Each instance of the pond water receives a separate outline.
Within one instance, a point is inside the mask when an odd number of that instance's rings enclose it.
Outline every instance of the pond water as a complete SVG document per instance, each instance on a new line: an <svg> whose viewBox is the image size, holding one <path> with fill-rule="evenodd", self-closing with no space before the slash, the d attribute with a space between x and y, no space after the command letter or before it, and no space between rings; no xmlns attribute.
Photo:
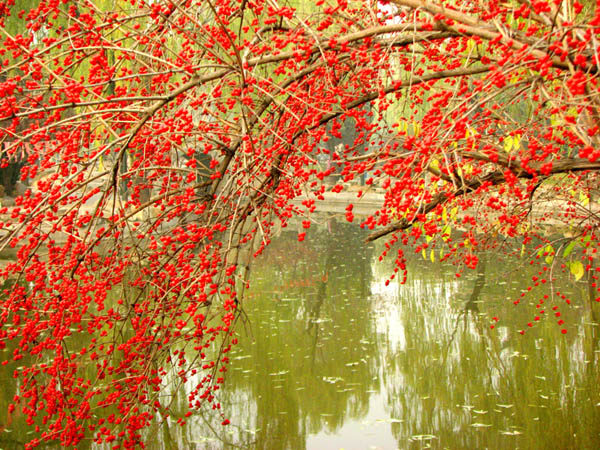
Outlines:
<svg viewBox="0 0 600 450"><path fill-rule="evenodd" d="M378 261L384 243L365 247L362 229L333 221L326 226L311 230L305 242L296 242L297 231L284 232L253 267L250 295L244 300L245 320L221 396L224 414L232 423L223 429L212 411L193 417L188 426L163 428L155 448L188 448L211 449L234 448L269 449L486 449L593 449L600 444L600 383L598 330L589 301L587 281L574 282L571 276L527 290L540 267L492 253L482 260L478 270L456 277L456 267L423 260L421 256L411 259L407 283L401 286L396 279L385 285L392 271L392 260ZM547 293L543 315L536 306ZM556 311L561 312L565 325L557 326ZM500 318L494 329L489 328L493 317ZM566 305L563 294L572 302Z"/></svg>
<svg viewBox="0 0 600 450"><path fill-rule="evenodd" d="M477 271L467 271L458 279L455 266L423 260L421 256L410 258L408 282L402 285L395 279L386 284L393 268L390 258L379 261L384 243L364 246L364 232L353 225L333 222L310 230L304 243L297 242L297 230L284 231L252 267L251 289L244 300L245 317L238 329L239 343L233 350L224 388L219 392L223 415L232 421L226 428L220 425L222 418L212 410L194 414L185 427L164 423L149 429L148 442L151 449L222 449L239 448L272 450L295 449L336 450L373 449L597 449L600 442L600 381L598 333L586 279L576 283L568 273L559 280L526 290L541 267L493 253L483 257ZM17 448L24 435L12 430L3 432L0 448ZM185 404L184 393L176 397L174 407ZM565 325L557 325L556 312L560 312ZM535 308L546 293L549 297L542 306ZM494 317L499 317L494 329L490 329Z"/></svg>

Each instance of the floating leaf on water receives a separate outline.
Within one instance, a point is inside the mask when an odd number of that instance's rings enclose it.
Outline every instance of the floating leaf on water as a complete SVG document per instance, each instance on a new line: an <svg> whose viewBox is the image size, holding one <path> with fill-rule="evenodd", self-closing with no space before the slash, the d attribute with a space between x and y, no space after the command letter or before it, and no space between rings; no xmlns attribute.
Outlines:
<svg viewBox="0 0 600 450"><path fill-rule="evenodd" d="M353 362L345 364L346 367L350 367L359 365L359 362Z"/></svg>
<svg viewBox="0 0 600 450"><path fill-rule="evenodd" d="M322 380L328 383L335 384L335 383L343 381L343 379L339 377L323 377Z"/></svg>
<svg viewBox="0 0 600 450"><path fill-rule="evenodd" d="M513 431L501 431L500 433L504 435L514 436L523 434L519 431L515 430Z"/></svg>
<svg viewBox="0 0 600 450"><path fill-rule="evenodd" d="M318 318L320 319L315 319L310 321L311 323L318 324L327 322L331 322L333 320L329 318Z"/></svg>
<svg viewBox="0 0 600 450"><path fill-rule="evenodd" d="M489 412L485 410L473 410L474 413L479 414L486 414Z"/></svg>
<svg viewBox="0 0 600 450"><path fill-rule="evenodd" d="M278 372L270 373L269 376L274 376L283 375L289 373L289 370L285 370Z"/></svg>
<svg viewBox="0 0 600 450"><path fill-rule="evenodd" d="M428 434L424 435L414 435L409 438L409 440L414 441L423 441L436 439L438 438L434 435L431 435Z"/></svg>
<svg viewBox="0 0 600 450"><path fill-rule="evenodd" d="M482 428L486 427L490 427L493 425L489 424L478 423L474 423L470 425L471 427Z"/></svg>
<svg viewBox="0 0 600 450"><path fill-rule="evenodd" d="M497 404L498 407L507 409L510 408L511 408L515 405L509 404Z"/></svg>

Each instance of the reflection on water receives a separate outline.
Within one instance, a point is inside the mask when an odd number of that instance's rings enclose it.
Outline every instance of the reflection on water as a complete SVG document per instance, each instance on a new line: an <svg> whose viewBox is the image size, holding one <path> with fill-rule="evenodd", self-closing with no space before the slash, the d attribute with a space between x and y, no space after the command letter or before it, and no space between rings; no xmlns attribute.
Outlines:
<svg viewBox="0 0 600 450"><path fill-rule="evenodd" d="M554 290L569 294L573 306L561 309L569 333L562 335L550 308L559 302L548 299L545 316L522 336L516 332L532 320L540 297L551 290L546 286L533 289L517 306L513 305L535 269L516 266L507 277L510 261L501 261L499 254L483 258L477 271L457 279L454 267L414 259L410 264L407 284L385 283L391 272L389 263L378 262L382 247L364 247L361 231L354 226L331 222L327 228L311 230L305 242L298 244L295 231L284 232L253 267L251 290L243 305L248 319L239 327L240 343L232 353L225 387L220 393L222 412L232 423L222 428L220 415L211 410L191 416L186 427L177 426L175 416L149 430L149 448L349 449L491 448L496 449L597 448L600 441L600 409L598 329L593 320L594 308L587 300L588 283L555 282ZM3 432L0 448L18 448L24 436ZM15 388L4 391L0 407L6 406ZM183 392L175 400L176 407L187 403ZM6 429L15 419L1 416ZM490 330L493 315L501 320ZM4 381L11 378L9 373L1 372Z"/></svg>

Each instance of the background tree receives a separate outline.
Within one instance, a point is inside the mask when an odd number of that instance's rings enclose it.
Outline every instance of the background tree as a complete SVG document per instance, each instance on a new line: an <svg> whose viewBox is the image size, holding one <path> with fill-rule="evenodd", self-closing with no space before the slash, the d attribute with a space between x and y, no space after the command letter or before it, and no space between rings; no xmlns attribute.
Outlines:
<svg viewBox="0 0 600 450"><path fill-rule="evenodd" d="M0 343L11 348L15 374L23 384L13 403L41 425L40 438L73 446L89 435L99 442L117 441L127 447L139 444L141 429L159 413L169 415L169 398L159 394L167 382L175 389L201 372L187 399L191 410L206 402L220 409L212 394L223 383L232 328L238 319L250 259L269 244L273 231L298 215L310 228L310 215L328 187L321 181L338 169L342 178L331 190L341 192L345 183L368 171L367 185L385 190L385 204L361 225L373 230L370 240L389 235L388 250L398 251L396 271L406 272L402 243L420 252L438 246L442 256L474 268L478 260L475 251L514 238L526 245L545 223L566 223L578 239L548 242L535 257L572 256L575 245L595 252L597 216L592 207L599 165L597 80L600 10L575 1L462 1L439 3L416 0L381 2L317 1L310 5L289 1L96 0L38 1L29 11L13 0L0 1L2 44L0 131L6 162L16 154L35 148L20 176L32 185L12 209L3 208L2 245L17 248L17 259L3 267L2 276L13 284L2 297ZM340 128L345 122L355 124L356 137L333 156L337 164L324 168L318 163L330 136L341 140ZM564 264L577 276L592 266L589 259ZM118 411L100 420L96 410ZM315 197L292 202L309 189ZM17 362L27 354L29 363L20 369ZM19 18L20 30L8 25ZM346 217L354 221L350 203Z"/></svg>

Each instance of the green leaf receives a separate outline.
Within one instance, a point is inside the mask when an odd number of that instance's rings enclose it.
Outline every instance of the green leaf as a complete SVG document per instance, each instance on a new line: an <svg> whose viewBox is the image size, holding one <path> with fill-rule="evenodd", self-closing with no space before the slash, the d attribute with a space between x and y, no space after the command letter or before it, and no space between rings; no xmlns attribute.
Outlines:
<svg viewBox="0 0 600 450"><path fill-rule="evenodd" d="M589 203L589 196L583 192L581 190L579 193L579 198L580 202L584 207L588 205Z"/></svg>
<svg viewBox="0 0 600 450"><path fill-rule="evenodd" d="M563 258L567 258L570 255L574 248L576 244L576 242L577 241L573 240L566 246L564 251L563 254Z"/></svg>
<svg viewBox="0 0 600 450"><path fill-rule="evenodd" d="M551 245L547 245L545 249L544 248L544 253L547 253L547 256L545 257L545 261L547 264L551 264L553 262L554 256L554 249Z"/></svg>
<svg viewBox="0 0 600 450"><path fill-rule="evenodd" d="M577 282L579 280L583 277L584 274L584 270L583 265L580 261L574 261L570 263L569 264L569 268L571 272L574 276Z"/></svg>
<svg viewBox="0 0 600 450"><path fill-rule="evenodd" d="M430 253L430 259L433 264L435 262L435 258L434 249L432 249Z"/></svg>
<svg viewBox="0 0 600 450"><path fill-rule="evenodd" d="M441 236L443 241L446 242L450 238L451 232L451 228L448 223L442 228L441 232Z"/></svg>

